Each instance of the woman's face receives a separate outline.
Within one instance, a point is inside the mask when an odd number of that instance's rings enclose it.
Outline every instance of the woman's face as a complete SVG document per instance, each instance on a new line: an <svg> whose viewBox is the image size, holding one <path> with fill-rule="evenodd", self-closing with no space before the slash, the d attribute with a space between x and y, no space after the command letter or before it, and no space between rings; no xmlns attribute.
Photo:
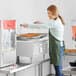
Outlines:
<svg viewBox="0 0 76 76"><path fill-rule="evenodd" d="M48 15L49 19L54 19L58 16L55 15L54 16L52 12L48 10L47 13L48 11Z"/></svg>

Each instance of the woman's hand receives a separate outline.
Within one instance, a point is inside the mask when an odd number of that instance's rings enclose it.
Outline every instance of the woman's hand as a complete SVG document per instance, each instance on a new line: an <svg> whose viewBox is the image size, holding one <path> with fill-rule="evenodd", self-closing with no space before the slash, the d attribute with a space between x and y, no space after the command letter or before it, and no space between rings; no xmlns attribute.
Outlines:
<svg viewBox="0 0 76 76"><path fill-rule="evenodd" d="M28 26L28 24L20 24L20 28L21 27L27 28Z"/></svg>

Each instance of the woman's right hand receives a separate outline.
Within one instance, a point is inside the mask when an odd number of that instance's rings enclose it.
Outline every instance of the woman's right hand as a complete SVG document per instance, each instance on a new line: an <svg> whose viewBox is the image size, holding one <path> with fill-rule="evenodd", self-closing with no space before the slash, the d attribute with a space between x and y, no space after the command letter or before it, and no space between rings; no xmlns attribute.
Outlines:
<svg viewBox="0 0 76 76"><path fill-rule="evenodd" d="M28 24L24 23L26 24L20 24L20 28L21 27L27 28L28 26Z"/></svg>

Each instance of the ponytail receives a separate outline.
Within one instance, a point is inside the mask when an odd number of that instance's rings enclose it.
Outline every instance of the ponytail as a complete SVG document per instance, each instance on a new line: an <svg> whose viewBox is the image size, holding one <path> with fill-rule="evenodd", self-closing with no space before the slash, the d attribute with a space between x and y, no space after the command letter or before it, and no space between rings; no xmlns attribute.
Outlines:
<svg viewBox="0 0 76 76"><path fill-rule="evenodd" d="M62 17L60 15L57 17L59 17L63 25L65 25L65 23Z"/></svg>

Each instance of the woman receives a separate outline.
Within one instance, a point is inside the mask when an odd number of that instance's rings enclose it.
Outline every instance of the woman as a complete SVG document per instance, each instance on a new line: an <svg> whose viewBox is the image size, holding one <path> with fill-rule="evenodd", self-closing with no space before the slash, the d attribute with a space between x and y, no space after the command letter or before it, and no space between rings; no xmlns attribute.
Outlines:
<svg viewBox="0 0 76 76"><path fill-rule="evenodd" d="M53 25L49 31L49 49L50 63L55 65L54 66L56 72L56 76L63 76L62 71L62 59L64 48L63 38L64 32L64 22L61 16L59 15L57 7L54 5L52 5L47 8L48 14L48 16L50 20L54 20L53 23Z"/></svg>
<svg viewBox="0 0 76 76"><path fill-rule="evenodd" d="M54 5L52 5L48 7L47 10L49 19L48 26L45 26L49 28L49 49L50 63L55 65L54 66L56 72L56 76L63 76L62 71L62 59L64 48L64 43L63 42L64 38L63 40L64 30L64 22L62 18L59 14L57 7ZM42 23L40 22L36 21L38 22L34 22L37 23Z"/></svg>
<svg viewBox="0 0 76 76"><path fill-rule="evenodd" d="M64 28L64 22L62 18L59 14L57 7L54 5L52 5L47 8L47 9L49 20L50 21L46 24L41 24L41 26L38 26L34 25L34 24L31 26L32 25L28 25L28 26L32 27L32 26L37 27L41 27L40 28L42 27L49 28L49 52L50 60L50 64L54 64L54 67L56 72L56 76L63 76L62 71L62 58L64 49L63 45L64 47L63 42ZM35 24L39 23L39 25L40 25L41 22L37 21L36 20ZM26 24L25 23L25 28L27 25Z"/></svg>

